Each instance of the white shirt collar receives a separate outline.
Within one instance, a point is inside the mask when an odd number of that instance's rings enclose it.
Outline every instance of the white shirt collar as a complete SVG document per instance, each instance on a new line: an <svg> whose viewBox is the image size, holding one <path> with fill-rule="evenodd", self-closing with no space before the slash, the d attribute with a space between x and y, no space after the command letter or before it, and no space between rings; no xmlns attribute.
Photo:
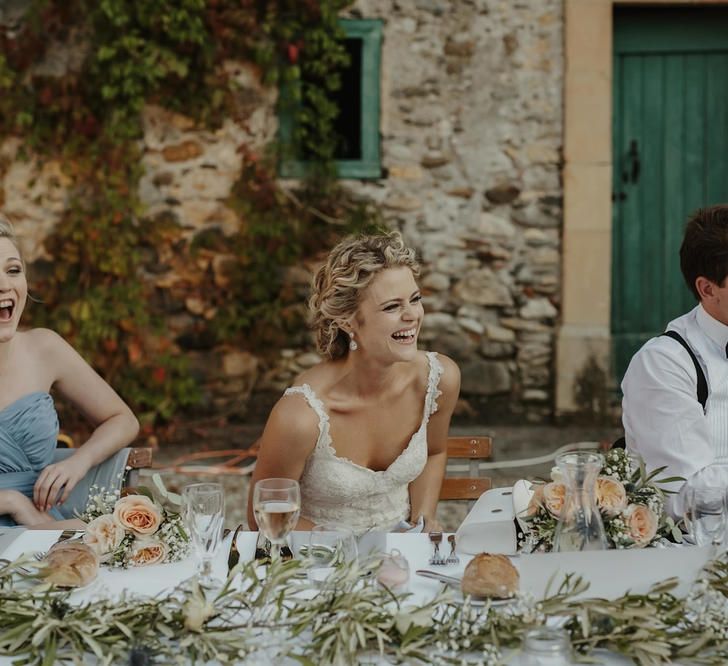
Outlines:
<svg viewBox="0 0 728 666"><path fill-rule="evenodd" d="M712 340L719 348L722 356L728 354L728 327L707 313L700 303L696 313L696 318L698 325L708 338Z"/></svg>

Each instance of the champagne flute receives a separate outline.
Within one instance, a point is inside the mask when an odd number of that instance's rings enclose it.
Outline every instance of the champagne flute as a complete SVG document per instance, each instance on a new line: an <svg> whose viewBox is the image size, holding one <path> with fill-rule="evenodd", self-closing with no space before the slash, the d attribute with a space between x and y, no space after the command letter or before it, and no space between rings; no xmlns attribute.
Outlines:
<svg viewBox="0 0 728 666"><path fill-rule="evenodd" d="M256 521L260 529L271 542L271 560L280 558L280 549L286 542L286 538L297 522L300 512L300 488L297 480L282 478L261 479L255 484L253 496L253 507Z"/></svg>
<svg viewBox="0 0 728 666"><path fill-rule="evenodd" d="M223 584L221 580L212 575L212 560L221 542L224 519L224 487L218 483L200 483L187 486L182 490L184 518L192 543L198 557L198 581L201 586L211 588L217 587Z"/></svg>

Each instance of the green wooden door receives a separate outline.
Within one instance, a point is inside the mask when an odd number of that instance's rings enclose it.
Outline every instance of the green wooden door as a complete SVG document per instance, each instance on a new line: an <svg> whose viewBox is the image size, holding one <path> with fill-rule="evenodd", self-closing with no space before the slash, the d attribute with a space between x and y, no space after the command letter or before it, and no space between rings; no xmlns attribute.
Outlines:
<svg viewBox="0 0 728 666"><path fill-rule="evenodd" d="M679 267L679 248L687 215L699 207L728 201L728 8L650 9L617 9L614 24L613 239L612 301L611 324L616 378L620 380L634 352L650 337L664 330L666 322L694 307L695 300L684 284Z"/></svg>

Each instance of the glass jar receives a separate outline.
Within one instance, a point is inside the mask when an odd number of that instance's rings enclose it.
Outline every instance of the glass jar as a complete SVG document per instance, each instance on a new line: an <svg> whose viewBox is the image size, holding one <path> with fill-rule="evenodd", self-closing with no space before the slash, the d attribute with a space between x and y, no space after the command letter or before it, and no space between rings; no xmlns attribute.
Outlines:
<svg viewBox="0 0 728 666"><path fill-rule="evenodd" d="M572 551L605 550L608 545L601 515L596 502L596 481L604 462L603 456L595 452L581 451L573 451L558 455L556 462L562 475L566 491L554 537L553 550L557 552Z"/></svg>
<svg viewBox="0 0 728 666"><path fill-rule="evenodd" d="M547 627L540 627L531 630L524 636L521 662L522 666L564 666L572 663L571 656L571 647L568 634L565 630Z"/></svg>

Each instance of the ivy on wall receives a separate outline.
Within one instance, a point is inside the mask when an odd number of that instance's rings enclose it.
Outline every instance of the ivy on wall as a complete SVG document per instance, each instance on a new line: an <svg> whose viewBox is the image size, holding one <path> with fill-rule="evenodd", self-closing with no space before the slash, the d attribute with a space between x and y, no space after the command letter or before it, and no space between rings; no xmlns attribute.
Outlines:
<svg viewBox="0 0 728 666"><path fill-rule="evenodd" d="M18 30L0 36L0 133L21 136L28 153L60 159L72 184L69 205L45 246L53 261L33 266L33 287L45 304L28 309L34 325L46 325L62 333L127 399L148 424L171 418L181 407L194 404L201 397L176 340L168 339L157 291L145 275L175 233L173 220L145 217L136 192L141 170L142 109L150 102L193 118L202 127L217 128L225 118L241 119L234 83L221 65L230 59L256 62L267 85L291 84L297 95L280 98L296 110L297 141L318 164L310 179L294 192L279 188L274 167L286 147L274 144L267 155L256 155L243 148L243 169L227 204L240 215L240 231L232 238L204 230L191 242L174 250L190 255L218 248L233 256L228 283L207 294L214 315L200 323L210 344L225 343L242 346L258 354L275 353L303 324L299 295L285 291L284 270L322 252L344 234L372 227L378 215L369 205L351 200L335 181L332 162L337 140L332 126L338 112L328 93L339 85L337 70L347 60L337 16L350 0L32 0ZM54 45L62 43L71 55L65 71L49 73Z"/></svg>

